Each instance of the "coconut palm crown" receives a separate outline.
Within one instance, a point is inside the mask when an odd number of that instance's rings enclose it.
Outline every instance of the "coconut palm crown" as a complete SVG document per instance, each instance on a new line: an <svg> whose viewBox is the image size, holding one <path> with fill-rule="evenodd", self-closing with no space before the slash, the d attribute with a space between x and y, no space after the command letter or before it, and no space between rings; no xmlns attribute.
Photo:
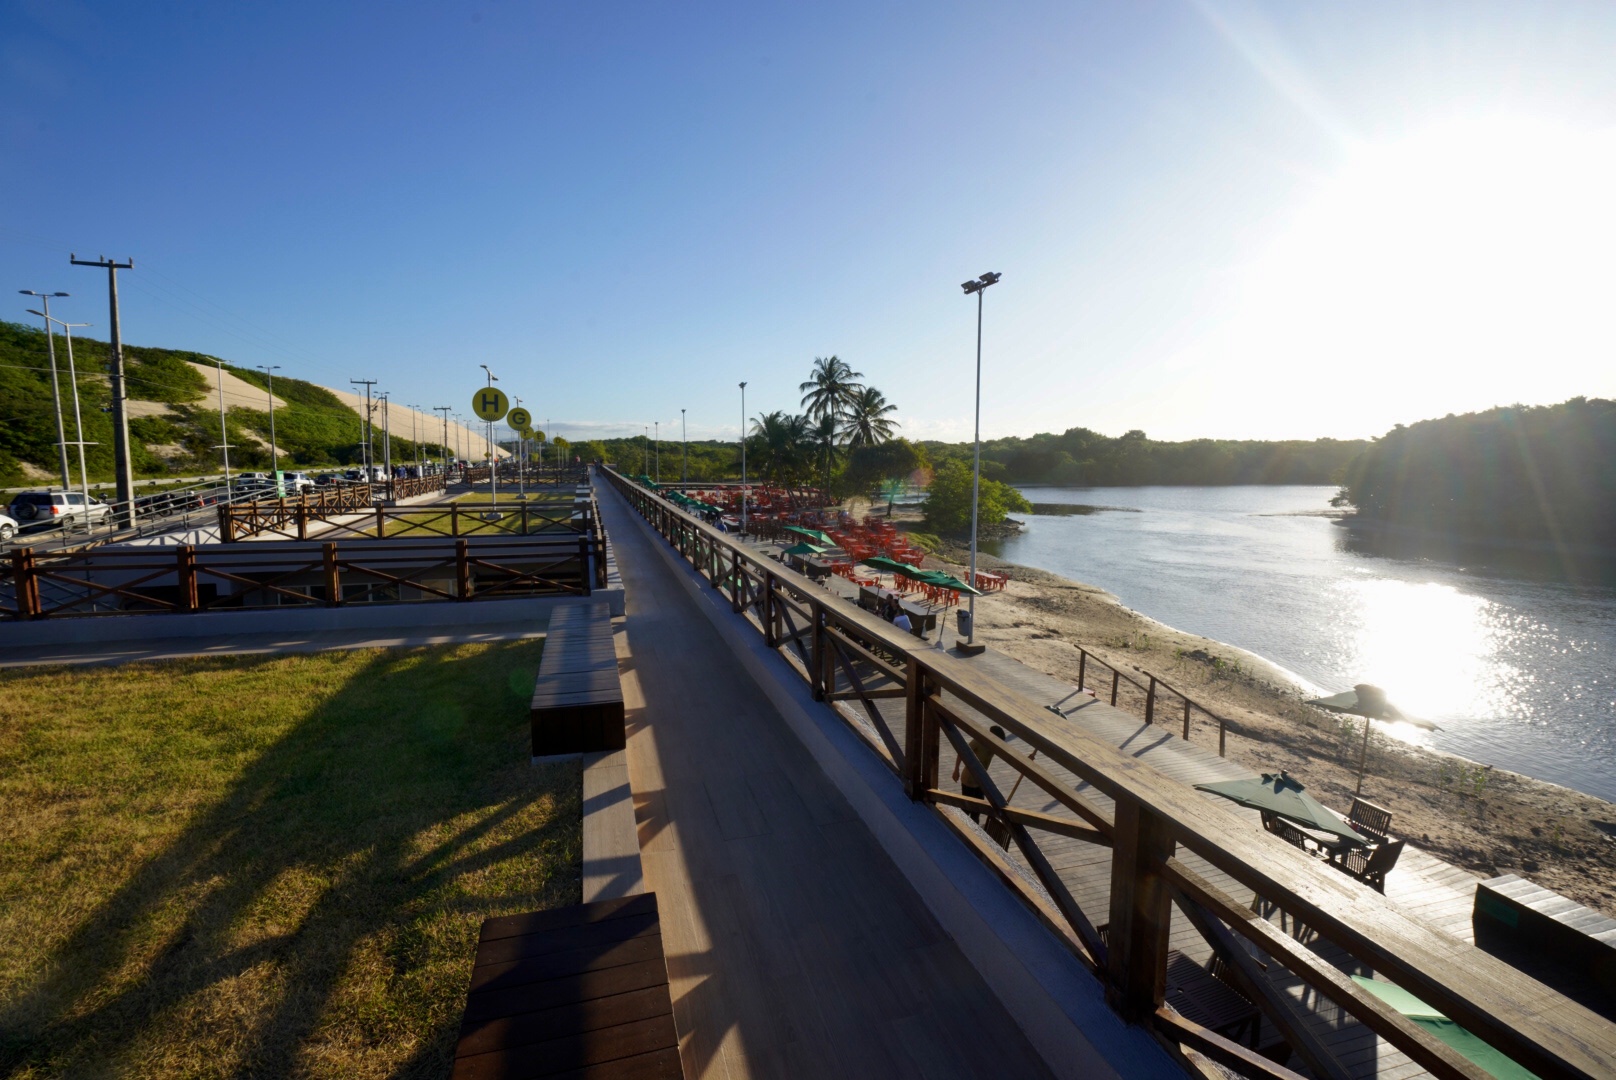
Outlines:
<svg viewBox="0 0 1616 1080"><path fill-rule="evenodd" d="M874 446L891 440L898 423L887 415L897 411L897 406L888 402L880 391L873 387L860 387L852 397L843 420L845 437L848 447Z"/></svg>
<svg viewBox="0 0 1616 1080"><path fill-rule="evenodd" d="M799 389L803 394L801 401L811 419L818 420L828 416L845 417L855 395L864 388L857 380L863 378L862 373L854 371L846 362L834 356L815 358L810 379L800 384Z"/></svg>

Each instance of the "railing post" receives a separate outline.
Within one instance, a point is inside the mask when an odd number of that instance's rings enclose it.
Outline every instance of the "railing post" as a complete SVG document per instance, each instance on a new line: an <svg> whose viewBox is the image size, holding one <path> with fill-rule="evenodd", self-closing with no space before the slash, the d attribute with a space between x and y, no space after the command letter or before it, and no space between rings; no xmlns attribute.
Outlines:
<svg viewBox="0 0 1616 1080"><path fill-rule="evenodd" d="M458 503L451 503L451 537L457 537L460 535L459 528L459 521L460 507Z"/></svg>
<svg viewBox="0 0 1616 1080"><path fill-rule="evenodd" d="M529 504L524 501L521 505L521 535L526 536L529 532Z"/></svg>
<svg viewBox="0 0 1616 1080"><path fill-rule="evenodd" d="M470 599L472 586L469 559L468 543L465 538L457 539L455 546L456 568L456 599L465 601Z"/></svg>
<svg viewBox="0 0 1616 1080"><path fill-rule="evenodd" d="M386 525L385 516L385 507L379 504L375 507L376 521L376 535L378 539L384 538Z"/></svg>
<svg viewBox="0 0 1616 1080"><path fill-rule="evenodd" d="M810 677L811 693L814 700L823 701L826 697L825 673L827 669L827 651L824 637L825 633L823 608L818 600L810 598L810 624L811 628Z"/></svg>
<svg viewBox="0 0 1616 1080"><path fill-rule="evenodd" d="M1117 703L1120 677L1120 672L1114 667L1112 667L1113 676L1110 694L1110 705L1115 707Z"/></svg>
<svg viewBox="0 0 1616 1080"><path fill-rule="evenodd" d="M298 539L305 542L307 539L309 509L305 495L303 503L298 507L297 514L297 523Z"/></svg>
<svg viewBox="0 0 1616 1080"><path fill-rule="evenodd" d="M1224 757L1226 745L1226 733L1225 722L1223 718L1219 716L1218 720L1219 742L1219 747L1218 752L1220 757Z"/></svg>
<svg viewBox="0 0 1616 1080"><path fill-rule="evenodd" d="M235 538L230 504L226 502L217 503L218 527L220 542L225 543L233 542Z"/></svg>
<svg viewBox="0 0 1616 1080"><path fill-rule="evenodd" d="M1087 653L1085 649L1079 648L1080 655L1079 674L1077 685L1079 690L1085 689L1085 681Z"/></svg>
<svg viewBox="0 0 1616 1080"><path fill-rule="evenodd" d="M925 792L937 786L939 738L940 734L936 718L928 704L931 684L919 662L912 657L908 660L905 696L904 779L906 792L911 800L922 800Z"/></svg>
<svg viewBox="0 0 1616 1080"><path fill-rule="evenodd" d="M1190 738L1191 716L1191 704L1188 698L1184 696L1183 701L1184 706L1183 711L1183 739L1187 742Z"/></svg>
<svg viewBox="0 0 1616 1080"><path fill-rule="evenodd" d="M1146 1022L1163 1002L1172 897L1163 871L1175 848L1166 821L1131 797L1123 795L1115 801L1109 932L1107 950L1109 983L1106 996L1127 1023Z"/></svg>
<svg viewBox="0 0 1616 1080"><path fill-rule="evenodd" d="M740 569L739 550L731 549L730 579L732 583L732 590L731 599L733 611L738 614L744 611L743 590L743 581Z"/></svg>
<svg viewBox="0 0 1616 1080"><path fill-rule="evenodd" d="M341 585L337 557L336 541L327 541L322 547L327 607L335 607L341 603Z"/></svg>
<svg viewBox="0 0 1616 1080"><path fill-rule="evenodd" d="M197 584L195 548L191 545L182 545L176 548L177 577L179 601L174 611L181 613L192 613L198 610L199 600Z"/></svg>
<svg viewBox="0 0 1616 1080"><path fill-rule="evenodd" d="M19 619L32 619L39 618L41 608L34 550L30 547L15 549L12 554L14 585L18 609Z"/></svg>
<svg viewBox="0 0 1616 1080"><path fill-rule="evenodd" d="M580 590L583 594L588 595L592 592L592 577L590 573L589 556L589 537L580 534L577 539L579 566Z"/></svg>
<svg viewBox="0 0 1616 1080"><path fill-rule="evenodd" d="M762 617L765 641L770 649L778 647L779 641L776 624L777 618L776 611L775 578L772 572L765 571L764 580L763 608Z"/></svg>
<svg viewBox="0 0 1616 1080"><path fill-rule="evenodd" d="M1154 676L1150 676L1146 702L1145 715L1145 722L1148 726L1153 723L1153 719L1157 680Z"/></svg>

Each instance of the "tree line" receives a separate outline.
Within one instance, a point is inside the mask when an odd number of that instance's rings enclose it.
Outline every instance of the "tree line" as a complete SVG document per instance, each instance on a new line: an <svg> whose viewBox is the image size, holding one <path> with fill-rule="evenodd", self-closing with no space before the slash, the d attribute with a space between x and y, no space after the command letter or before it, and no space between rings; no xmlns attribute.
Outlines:
<svg viewBox="0 0 1616 1080"><path fill-rule="evenodd" d="M1362 519L1466 538L1482 537L1510 541L1616 545L1616 401L1578 397L1553 406L1511 406L1397 426L1349 463L1339 501L1354 506Z"/></svg>

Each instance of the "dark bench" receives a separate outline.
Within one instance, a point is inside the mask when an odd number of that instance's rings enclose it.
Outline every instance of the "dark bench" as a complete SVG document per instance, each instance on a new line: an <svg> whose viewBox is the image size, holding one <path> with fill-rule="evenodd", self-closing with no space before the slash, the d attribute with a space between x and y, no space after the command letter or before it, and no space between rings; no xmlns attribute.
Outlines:
<svg viewBox="0 0 1616 1080"><path fill-rule="evenodd" d="M530 709L533 757L621 749L625 746L624 701L618 672L609 611L604 602L561 606L552 614Z"/></svg>
<svg viewBox="0 0 1616 1080"><path fill-rule="evenodd" d="M1478 884L1472 913L1476 945L1503 958L1574 998L1582 1001L1588 991L1604 999L1603 1015L1616 1014L1616 920L1511 873ZM1573 980L1562 987L1555 968Z"/></svg>
<svg viewBox="0 0 1616 1080"><path fill-rule="evenodd" d="M606 1080L671 1080L682 1075L655 894L644 894L540 912L484 920L452 1070L452 1080L585 1075Z"/></svg>

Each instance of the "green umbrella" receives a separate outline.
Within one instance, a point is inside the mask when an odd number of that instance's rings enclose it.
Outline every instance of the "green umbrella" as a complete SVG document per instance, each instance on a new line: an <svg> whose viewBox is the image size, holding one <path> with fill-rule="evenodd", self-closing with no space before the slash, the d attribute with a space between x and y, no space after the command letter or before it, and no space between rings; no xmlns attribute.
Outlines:
<svg viewBox="0 0 1616 1080"><path fill-rule="evenodd" d="M1248 779L1195 785L1196 789L1219 795L1243 806L1274 814L1303 826L1366 844L1368 839L1352 829L1342 817L1306 793L1304 787L1282 771L1277 774L1263 774L1260 779Z"/></svg>
<svg viewBox="0 0 1616 1080"><path fill-rule="evenodd" d="M784 550L781 554L790 555L819 555L830 549L824 548L804 541Z"/></svg>
<svg viewBox="0 0 1616 1080"><path fill-rule="evenodd" d="M1360 768L1355 796L1361 794L1367 759L1367 749L1371 725L1369 721L1404 722L1426 730L1440 730L1436 724L1407 716L1389 702L1381 688L1368 684L1357 684L1354 690L1323 698L1310 700L1305 703L1338 713L1358 716L1366 718L1360 758Z"/></svg>
<svg viewBox="0 0 1616 1080"><path fill-rule="evenodd" d="M941 571L925 570L913 575L916 579L929 584L955 590L972 595L983 595L980 591L955 577Z"/></svg>
<svg viewBox="0 0 1616 1080"><path fill-rule="evenodd" d="M836 541L821 531L797 526L785 526L785 530L802 536L813 542L830 547L836 546Z"/></svg>
<svg viewBox="0 0 1616 1080"><path fill-rule="evenodd" d="M898 574L914 578L922 576L925 572L911 565L884 555L878 555L860 560L861 564L874 568L880 571Z"/></svg>
<svg viewBox="0 0 1616 1080"><path fill-rule="evenodd" d="M1382 1000L1417 1025L1455 1049L1464 1057L1501 1080L1538 1080L1537 1076L1497 1050L1409 992L1393 984L1355 975L1353 981Z"/></svg>

